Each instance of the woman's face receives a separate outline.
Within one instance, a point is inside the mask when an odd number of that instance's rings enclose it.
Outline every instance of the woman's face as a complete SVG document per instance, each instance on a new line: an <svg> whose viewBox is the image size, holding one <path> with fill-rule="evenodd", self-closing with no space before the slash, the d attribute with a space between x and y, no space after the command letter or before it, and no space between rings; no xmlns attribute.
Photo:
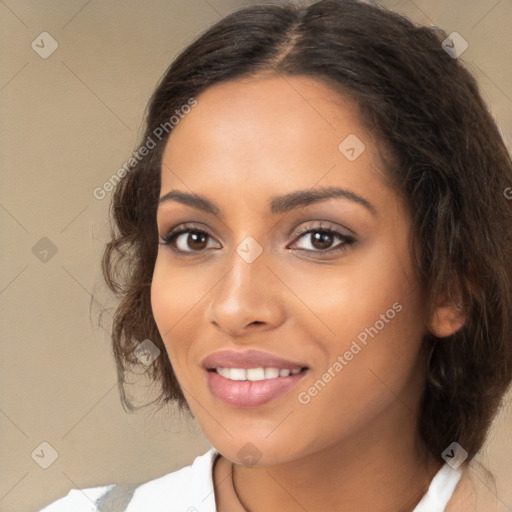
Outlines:
<svg viewBox="0 0 512 512"><path fill-rule="evenodd" d="M410 214L397 195L379 179L380 164L375 140L363 126L353 102L336 95L327 85L310 78L273 75L218 84L207 89L171 133L163 158L160 203L156 220L161 243L173 229L186 223L186 233L179 234L170 245L159 245L151 292L154 317L187 402L209 441L227 458L240 462L275 464L293 460L362 437L370 442L386 429L404 428L404 418L417 406L423 383L419 348L426 329L422 296L409 254ZM333 197L321 198L325 191L335 192ZM222 358L222 351L234 352Z"/></svg>

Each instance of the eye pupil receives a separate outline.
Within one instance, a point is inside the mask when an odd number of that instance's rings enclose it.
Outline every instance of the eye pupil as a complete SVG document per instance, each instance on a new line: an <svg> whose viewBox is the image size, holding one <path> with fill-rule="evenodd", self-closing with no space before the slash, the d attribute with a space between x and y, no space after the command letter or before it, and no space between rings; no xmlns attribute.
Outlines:
<svg viewBox="0 0 512 512"><path fill-rule="evenodd" d="M206 239L208 235L204 233L194 232L190 232L187 241L187 245L192 249L196 249L200 250L204 248L207 244ZM189 243L191 238L192 238L193 242L192 244Z"/></svg>
<svg viewBox="0 0 512 512"><path fill-rule="evenodd" d="M332 243L332 234L331 234L327 232L318 232L320 231L313 233L313 240L312 244L315 248L320 249L325 249L329 247ZM319 242L320 246L321 247L319 247L315 244Z"/></svg>

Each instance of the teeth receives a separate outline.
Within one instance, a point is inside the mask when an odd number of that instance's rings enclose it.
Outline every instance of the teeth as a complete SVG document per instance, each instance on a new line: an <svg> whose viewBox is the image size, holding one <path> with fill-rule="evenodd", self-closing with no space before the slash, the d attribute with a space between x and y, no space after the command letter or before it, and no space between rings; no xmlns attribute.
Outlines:
<svg viewBox="0 0 512 512"><path fill-rule="evenodd" d="M229 369L230 373L229 378L233 380L242 381L247 380L247 371L244 369L239 369L231 368L233 369Z"/></svg>
<svg viewBox="0 0 512 512"><path fill-rule="evenodd" d="M265 378L265 370L262 368L252 368L246 370L247 378L247 380L254 381L264 380Z"/></svg>
<svg viewBox="0 0 512 512"><path fill-rule="evenodd" d="M218 368L216 369L217 373L226 378L230 378L231 373L229 368Z"/></svg>
<svg viewBox="0 0 512 512"><path fill-rule="evenodd" d="M280 373L280 370L277 368L265 368L264 373L265 380L266 379L270 379L279 377Z"/></svg>
<svg viewBox="0 0 512 512"><path fill-rule="evenodd" d="M248 380L251 381L258 381L268 379L272 379L280 377L286 377L290 375L297 375L302 369L295 369L291 370L287 369L281 369L273 367L265 368L261 367L257 368L244 369L238 368L224 368L220 367L215 369L217 373L223 377L231 380L242 381Z"/></svg>

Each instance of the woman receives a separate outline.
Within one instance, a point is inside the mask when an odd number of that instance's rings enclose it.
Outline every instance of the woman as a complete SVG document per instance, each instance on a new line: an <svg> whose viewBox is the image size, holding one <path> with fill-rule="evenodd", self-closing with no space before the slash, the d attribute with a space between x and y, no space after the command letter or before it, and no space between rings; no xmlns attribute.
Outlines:
<svg viewBox="0 0 512 512"><path fill-rule="evenodd" d="M112 331L122 399L128 410L135 407L124 391L126 372L140 366L161 388L158 403L174 402L193 414L213 448L185 468L138 486L106 486L74 491L43 510L50 512L61 510L194 511L326 511L419 512L495 510L500 503L489 474L474 461L512 377L512 205L506 192L512 184L512 161L472 77L456 58L456 42L436 27L417 27L394 12L353 0L321 0L309 6L253 6L228 15L186 48L170 67L152 97L140 151L113 194L114 229L102 263L107 283L120 299Z"/></svg>

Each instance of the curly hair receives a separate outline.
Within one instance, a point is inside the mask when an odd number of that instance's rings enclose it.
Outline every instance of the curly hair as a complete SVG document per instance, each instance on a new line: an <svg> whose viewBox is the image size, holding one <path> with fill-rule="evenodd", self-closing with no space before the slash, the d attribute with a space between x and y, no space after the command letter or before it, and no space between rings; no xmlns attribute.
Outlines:
<svg viewBox="0 0 512 512"><path fill-rule="evenodd" d="M143 158L137 159L116 186L111 201L111 241L107 244L102 261L103 275L108 286L118 300L111 331L122 403L129 412L137 408L125 392L128 373L144 366L133 353L141 340L150 339L163 353L146 371L151 380L160 386L155 404L175 403L189 411L154 319L149 296L158 243L156 220L163 149L173 128L168 121L184 105L213 84L266 72L314 77L354 101L368 130L374 134L386 156L385 179L410 206L413 228L411 256L425 294L425 311L431 316L441 295L458 304L466 316L466 324L451 336L442 339L429 332L422 341L426 354L426 377L417 425L426 448L437 458L454 439L468 452L470 460L482 447L493 418L512 379L512 203L505 192L512 184L512 160L480 92L476 80L459 59L450 56L441 45L448 35L437 27L417 26L408 19L377 4L350 0L321 0L304 7L292 4L248 6L227 16L199 36L172 62L149 101L142 145L151 140L154 146Z"/></svg>

